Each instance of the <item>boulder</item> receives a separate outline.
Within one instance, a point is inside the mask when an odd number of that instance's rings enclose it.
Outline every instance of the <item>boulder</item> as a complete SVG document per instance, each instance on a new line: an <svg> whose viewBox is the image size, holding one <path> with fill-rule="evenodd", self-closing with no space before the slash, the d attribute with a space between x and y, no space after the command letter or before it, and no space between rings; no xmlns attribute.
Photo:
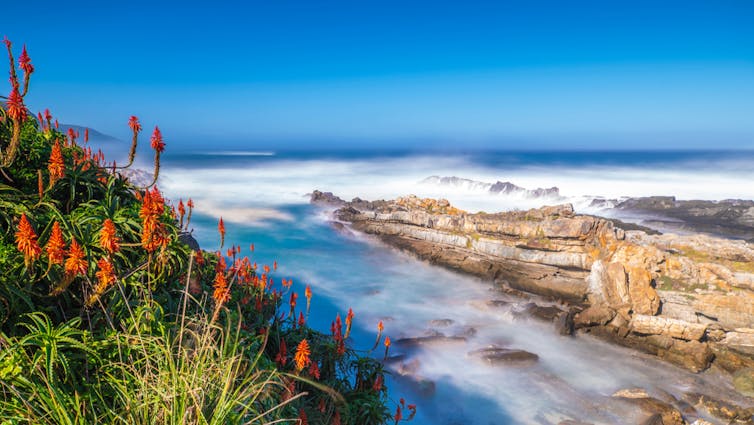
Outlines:
<svg viewBox="0 0 754 425"><path fill-rule="evenodd" d="M476 350L468 353L469 356L483 361L494 366L519 365L528 365L536 363L539 358L536 354L522 350L502 348L500 347L492 346Z"/></svg>
<svg viewBox="0 0 754 425"><path fill-rule="evenodd" d="M723 346L731 350L748 355L754 356L754 329L746 328L739 328L733 331L726 332L724 339L719 343Z"/></svg>
<svg viewBox="0 0 754 425"><path fill-rule="evenodd" d="M582 327L586 327L598 325L605 325L616 316L616 312L607 306L597 305L596 306L592 306L574 315L574 323L577 328Z"/></svg>
<svg viewBox="0 0 754 425"><path fill-rule="evenodd" d="M666 335L674 338L692 341L700 341L704 336L708 325L690 323L685 321L657 316L653 316L638 314L634 314L630 322L630 327L632 332L650 335Z"/></svg>

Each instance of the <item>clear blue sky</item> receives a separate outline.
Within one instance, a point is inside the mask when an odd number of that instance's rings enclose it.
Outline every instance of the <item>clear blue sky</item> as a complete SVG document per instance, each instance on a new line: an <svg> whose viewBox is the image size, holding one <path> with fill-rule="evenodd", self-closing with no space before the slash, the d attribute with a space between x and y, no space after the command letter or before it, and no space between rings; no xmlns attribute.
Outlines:
<svg viewBox="0 0 754 425"><path fill-rule="evenodd" d="M126 139L128 115L138 114L147 128L158 122L170 147L214 141L252 148L411 146L418 149L459 145L482 148L754 148L754 1L475 1L289 1L172 3L153 0L97 3L26 1L4 2L0 19L0 36L7 35L20 48L25 42L37 70L27 102L34 111L49 106L62 122L80 124Z"/></svg>

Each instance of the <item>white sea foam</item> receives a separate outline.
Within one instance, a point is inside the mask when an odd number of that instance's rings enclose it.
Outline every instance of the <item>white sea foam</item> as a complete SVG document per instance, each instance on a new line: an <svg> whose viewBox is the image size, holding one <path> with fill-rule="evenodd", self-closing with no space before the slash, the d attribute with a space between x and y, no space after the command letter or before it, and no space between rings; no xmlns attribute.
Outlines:
<svg viewBox="0 0 754 425"><path fill-rule="evenodd" d="M415 156L411 157L360 159L275 159L253 162L232 168L184 168L173 166L165 170L161 185L171 193L204 199L216 204L269 206L308 203L308 194L315 189L331 192L347 200L357 196L363 199L389 199L410 194L425 197L446 198L458 207L471 211L496 211L533 208L548 204L571 202L579 212L595 213L602 208L590 205L593 198L615 199L631 196L673 195L680 199L754 199L754 167L746 167L744 163L732 161L717 164L692 162L663 167L629 166L615 167L598 166L586 167L561 165L548 167L536 166L508 168L504 164L498 167L482 166L462 157ZM543 197L537 198L519 194L490 194L487 185L498 181L508 181L528 189L557 186L563 198ZM463 177L470 180L465 184L451 185L429 184L424 180L431 175Z"/></svg>

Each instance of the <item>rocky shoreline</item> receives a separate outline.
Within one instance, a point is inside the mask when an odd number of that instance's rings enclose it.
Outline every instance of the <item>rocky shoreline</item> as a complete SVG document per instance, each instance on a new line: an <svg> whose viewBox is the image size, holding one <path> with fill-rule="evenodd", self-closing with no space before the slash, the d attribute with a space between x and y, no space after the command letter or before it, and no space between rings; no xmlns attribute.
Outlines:
<svg viewBox="0 0 754 425"><path fill-rule="evenodd" d="M575 214L569 204L529 210L491 214L483 213L470 214L453 207L447 201L406 197L390 201L344 201L330 194L314 191L311 201L337 207L333 217L359 231L374 235L390 245L409 252L429 262L483 278L514 294L534 294L559 301L562 308L547 315L564 334L582 332L651 354L694 372L714 368L736 377L738 390L749 397L754 376L754 247L745 242L698 235L649 234L640 230L625 230L615 226L613 222L599 217Z"/></svg>

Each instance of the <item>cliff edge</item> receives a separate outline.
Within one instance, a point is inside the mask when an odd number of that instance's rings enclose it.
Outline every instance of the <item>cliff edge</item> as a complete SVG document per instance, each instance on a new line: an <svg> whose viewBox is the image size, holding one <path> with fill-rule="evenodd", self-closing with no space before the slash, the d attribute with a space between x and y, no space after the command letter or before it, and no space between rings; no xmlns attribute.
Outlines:
<svg viewBox="0 0 754 425"><path fill-rule="evenodd" d="M446 200L422 199L410 196L388 201L341 200L331 194L314 191L311 202L339 207L334 213L336 219L350 224L356 230L375 235L388 244L415 254L421 259L487 279L510 291L521 291L563 301L567 306L557 319L566 332L576 329L652 354L693 371L703 371L713 364L730 373L754 367L754 246L742 241L720 239L702 235L652 235L639 231L625 231L604 218L576 214L568 204L514 212L471 214L454 207Z"/></svg>

